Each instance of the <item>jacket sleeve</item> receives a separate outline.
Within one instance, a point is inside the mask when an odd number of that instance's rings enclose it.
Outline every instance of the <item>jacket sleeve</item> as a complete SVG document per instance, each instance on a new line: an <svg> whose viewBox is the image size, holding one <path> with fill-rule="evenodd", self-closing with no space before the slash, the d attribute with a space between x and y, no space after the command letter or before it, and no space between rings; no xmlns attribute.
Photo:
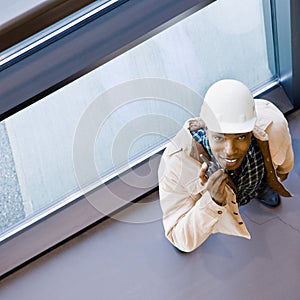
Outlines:
<svg viewBox="0 0 300 300"><path fill-rule="evenodd" d="M269 139L270 150L273 162L276 172L282 174L289 173L292 169L294 165L294 155L292 147L292 142L287 120L285 118L281 111L271 104L272 114L273 119L270 125L267 127L266 132L268 133Z"/></svg>
<svg viewBox="0 0 300 300"><path fill-rule="evenodd" d="M163 223L167 239L176 247L184 252L188 252L192 251L201 245L213 232L215 226L221 217L225 209L225 207L220 206L211 199L210 194L200 185L200 179L182 183L183 181L176 172L172 172L172 164L169 164L167 171L164 176L160 178L159 189L161 206L163 213Z"/></svg>

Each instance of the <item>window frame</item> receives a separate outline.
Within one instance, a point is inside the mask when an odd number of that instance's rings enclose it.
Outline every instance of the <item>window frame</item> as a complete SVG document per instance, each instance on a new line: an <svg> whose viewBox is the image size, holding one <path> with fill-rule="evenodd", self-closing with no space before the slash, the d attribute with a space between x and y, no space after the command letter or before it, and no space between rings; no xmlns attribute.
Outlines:
<svg viewBox="0 0 300 300"><path fill-rule="evenodd" d="M293 0L286 1L272 0L271 3L276 14L275 27L276 25L276 38L278 53L278 69L279 81L291 102L294 110L300 108L300 88L299 84L300 76L300 51L300 43L298 37L300 33L300 19L299 21L300 6L299 1Z"/></svg>
<svg viewBox="0 0 300 300"><path fill-rule="evenodd" d="M46 28L52 25L56 22L68 16L86 6L94 2L96 0L83 0L79 1L75 0L47 0L49 1L40 4L25 12L0 26L0 38L1 42L0 47L0 52L5 50L28 38Z"/></svg>
<svg viewBox="0 0 300 300"><path fill-rule="evenodd" d="M138 44L214 1L204 0L180 0L175 2L171 0L129 0L100 16L58 39L26 57L17 61L0 72L0 82L1 86L0 95L1 102L0 115L2 120L35 102L133 47ZM88 201L82 196L59 210L51 214L4 241L0 245L0 278L4 277L48 251L103 220L105 216L92 207ZM294 50L300 46L296 39L290 39L293 41L288 49L292 54L292 66L286 65L279 66L279 84L264 92L264 96L279 89L291 99L294 108L300 107L299 87L297 87L299 69L299 61L298 52ZM299 27L296 15L300 8L300 4L295 0L291 0L291 12L283 11L292 17L287 19L281 16L282 11L278 11L276 22L277 30L275 37L279 48L283 46L283 42L277 33L282 30L291 37L291 33L296 32ZM135 190L128 192L128 204L145 194L157 189L157 178L152 177L147 189ZM108 189L122 190L122 181L116 178L107 183ZM105 190L101 186L90 193L90 196L101 197L112 196L105 194ZM287 83L283 72L284 68L292 68L293 72ZM148 162L143 162L136 167L141 173ZM94 35L96 31L101 38L95 42ZM89 43L79 43L82 38L88 39ZM160 156L156 156L155 163L158 167ZM278 5L277 0L271 0L272 5ZM45 67L45 62L56 62ZM115 24L122 24L121 29ZM283 54L279 50L279 58ZM108 39L109 43L103 43Z"/></svg>

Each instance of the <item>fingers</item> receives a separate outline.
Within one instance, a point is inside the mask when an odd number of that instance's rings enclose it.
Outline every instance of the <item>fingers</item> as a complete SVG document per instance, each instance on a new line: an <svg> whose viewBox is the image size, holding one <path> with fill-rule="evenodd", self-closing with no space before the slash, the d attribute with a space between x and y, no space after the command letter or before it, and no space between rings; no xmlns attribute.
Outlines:
<svg viewBox="0 0 300 300"><path fill-rule="evenodd" d="M208 181L208 179L211 183L211 185L215 183L215 184L220 185L224 179L222 179L223 174L224 176L227 180L227 174L224 174L224 170L222 169L218 170L210 176L210 178L209 179L206 173L208 169L208 165L204 162L205 163L202 163L200 171L200 175L199 175L201 182L202 185L206 184ZM226 183L226 179L224 185L224 187Z"/></svg>
<svg viewBox="0 0 300 300"><path fill-rule="evenodd" d="M227 183L228 175L223 172L222 176L220 176L221 182L219 188L219 189L222 193L223 195L225 190L225 186Z"/></svg>
<svg viewBox="0 0 300 300"><path fill-rule="evenodd" d="M208 180L208 178L206 174L207 169L208 171L208 166L205 162L203 163L202 163L200 171L200 176L199 174L200 180L202 185L205 185Z"/></svg>
<svg viewBox="0 0 300 300"><path fill-rule="evenodd" d="M226 182L227 182L228 175L226 173L225 174L223 169L220 169L218 170L210 176L208 184L207 183L207 188L215 187L216 188L224 190Z"/></svg>
<svg viewBox="0 0 300 300"><path fill-rule="evenodd" d="M210 194L212 198L216 200L216 201L220 201L222 202L226 197L225 187L228 179L228 175L221 169L212 174L211 177L208 179L206 187Z"/></svg>

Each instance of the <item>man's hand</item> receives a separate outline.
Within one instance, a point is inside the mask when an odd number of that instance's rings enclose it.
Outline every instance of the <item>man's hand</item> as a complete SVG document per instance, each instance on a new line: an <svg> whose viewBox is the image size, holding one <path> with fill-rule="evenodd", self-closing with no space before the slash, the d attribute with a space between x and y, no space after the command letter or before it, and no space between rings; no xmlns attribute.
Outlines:
<svg viewBox="0 0 300 300"><path fill-rule="evenodd" d="M223 169L219 169L208 178L206 174L205 174L208 168L207 164L203 162L200 172L200 178L202 185L206 184L206 188L215 202L220 205L223 203L226 197L225 186L227 182L228 178L228 176L224 171Z"/></svg>

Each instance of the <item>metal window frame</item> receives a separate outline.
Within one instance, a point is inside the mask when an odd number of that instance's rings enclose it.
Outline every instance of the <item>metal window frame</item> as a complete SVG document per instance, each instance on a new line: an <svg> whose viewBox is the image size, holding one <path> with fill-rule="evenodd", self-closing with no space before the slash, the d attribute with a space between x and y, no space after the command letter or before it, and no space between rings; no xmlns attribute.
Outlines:
<svg viewBox="0 0 300 300"><path fill-rule="evenodd" d="M52 25L56 22L75 12L88 5L94 2L96 0L83 0L79 1L75 0L49 0L45 2L40 4L11 20L7 22L0 26L0 38L1 42L0 47L0 52L1 52L9 48L42 30Z"/></svg>
<svg viewBox="0 0 300 300"><path fill-rule="evenodd" d="M282 90L286 96L287 100L291 103L292 108L289 112L300 108L300 87L299 83L300 77L300 43L298 37L300 33L300 22L299 18L300 8L300 3L296 0L283 1L279 0L270 0L270 4L272 9L273 14L274 41L276 49L275 49L277 56L277 69L279 85L278 88Z"/></svg>

